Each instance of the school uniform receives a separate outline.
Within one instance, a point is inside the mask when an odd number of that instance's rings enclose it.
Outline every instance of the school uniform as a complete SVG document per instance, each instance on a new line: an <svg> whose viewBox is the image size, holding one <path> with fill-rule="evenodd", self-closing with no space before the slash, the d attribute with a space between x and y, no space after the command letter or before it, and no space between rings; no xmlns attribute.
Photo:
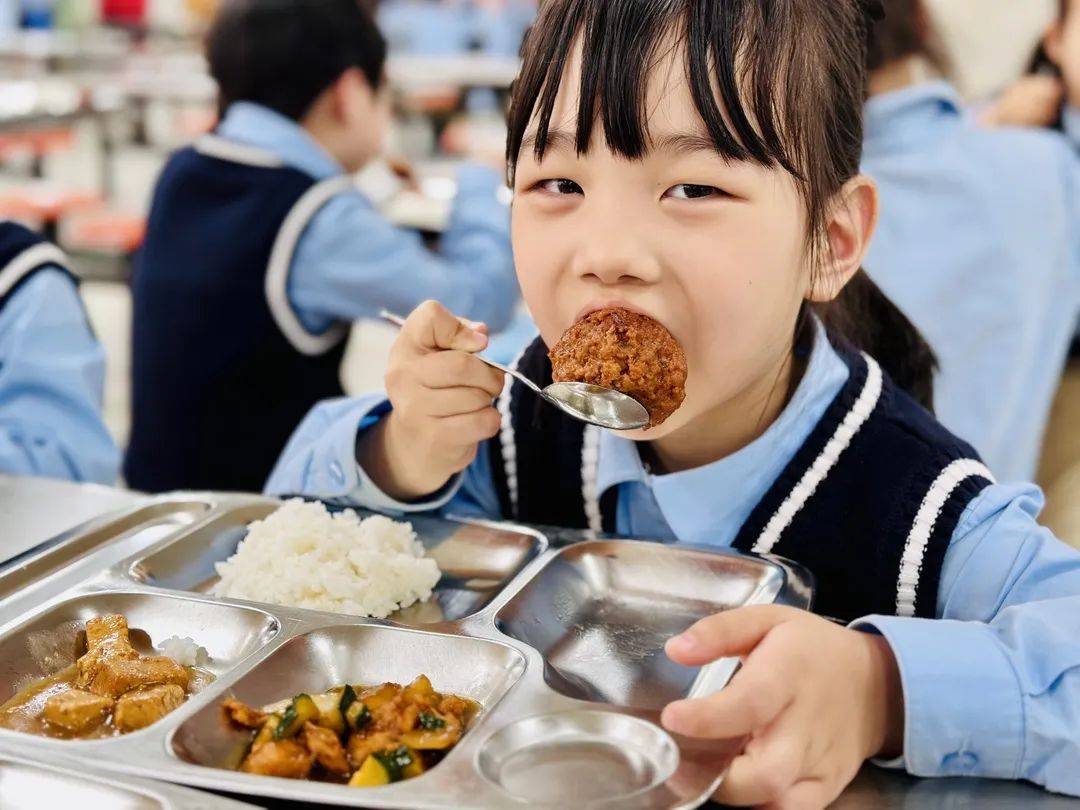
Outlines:
<svg viewBox="0 0 1080 810"><path fill-rule="evenodd" d="M834 348L818 324L807 369L787 407L763 435L737 453L702 467L668 475L653 475L642 462L635 444L611 432L586 428L537 403L509 381L498 404L504 422L500 436L484 444L474 463L436 496L416 504L398 503L378 490L355 461L356 432L376 423L390 408L380 396L324 403L312 412L292 438L266 489L273 494L298 494L403 513L434 510L466 516L551 523L673 543L778 553L807 564L819 581L815 610L885 636L896 654L904 687L906 734L903 758L897 764L920 776L961 775L1029 779L1059 791L1080 794L1080 735L1076 732L1080 698L1080 555L1035 523L1043 500L1034 485L999 485L971 447L947 432L862 354ZM541 384L551 375L541 346L533 344L518 365Z"/></svg>
<svg viewBox="0 0 1080 810"><path fill-rule="evenodd" d="M868 273L924 334L941 360L935 393L935 412L946 427L974 445L1001 480L1033 480L1036 472L1046 425L1080 312L1080 125L1070 110L1072 142L1051 131L979 128L965 113L955 89L937 80L870 99L866 106L863 170L877 182L881 201L880 221L864 265Z"/></svg>
<svg viewBox="0 0 1080 810"><path fill-rule="evenodd" d="M493 170L469 165L459 173L458 196L438 255L428 250L418 235L387 223L350 177L294 122L258 104L232 104L217 131L171 157L156 187L145 243L137 258L134 278L133 425L124 474L133 487L150 491L190 488L259 491L292 430L316 401L341 394L339 369L351 320L375 316L382 307L406 313L427 298L436 298L460 315L501 327L509 319L518 296L510 246L508 209L496 196L501 180Z"/></svg>
<svg viewBox="0 0 1080 810"><path fill-rule="evenodd" d="M101 419L105 366L105 352L92 333L78 293L77 281L66 268L67 259L59 249L31 231L15 223L0 221L0 473L37 476L109 484L115 480L119 467L119 453Z"/></svg>

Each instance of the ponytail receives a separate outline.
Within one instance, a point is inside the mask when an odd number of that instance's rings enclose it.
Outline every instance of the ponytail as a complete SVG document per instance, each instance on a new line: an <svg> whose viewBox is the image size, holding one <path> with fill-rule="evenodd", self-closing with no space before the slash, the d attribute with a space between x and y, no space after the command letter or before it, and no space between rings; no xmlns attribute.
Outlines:
<svg viewBox="0 0 1080 810"><path fill-rule="evenodd" d="M834 302L813 307L831 338L842 346L866 352L879 362L883 369L898 385L927 409L933 412L933 385L938 362L933 350L916 327L870 278L861 268Z"/></svg>

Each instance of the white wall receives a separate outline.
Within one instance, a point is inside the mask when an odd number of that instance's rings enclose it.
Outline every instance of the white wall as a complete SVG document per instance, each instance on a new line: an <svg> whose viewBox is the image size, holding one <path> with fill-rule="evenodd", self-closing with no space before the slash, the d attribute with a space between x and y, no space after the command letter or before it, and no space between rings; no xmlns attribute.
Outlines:
<svg viewBox="0 0 1080 810"><path fill-rule="evenodd" d="M990 95L1024 71L1034 52L1042 33L1055 16L1058 0L926 0L954 70L953 79L969 98L980 98Z"/></svg>

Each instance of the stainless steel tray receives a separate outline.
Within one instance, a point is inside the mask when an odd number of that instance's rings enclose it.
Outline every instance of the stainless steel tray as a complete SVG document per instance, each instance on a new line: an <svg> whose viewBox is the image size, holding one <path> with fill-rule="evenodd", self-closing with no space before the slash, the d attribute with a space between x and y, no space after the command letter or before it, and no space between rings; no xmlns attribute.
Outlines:
<svg viewBox="0 0 1080 810"><path fill-rule="evenodd" d="M664 641L700 617L742 605L778 602L808 607L812 587L805 571L782 560L615 539L591 540L561 531L554 549L546 532L526 527L409 516L415 530L445 574L431 603L381 621L216 598L208 594L216 563L232 554L250 522L271 512L280 502L254 496L159 498L154 505L206 503L188 523L118 562L108 545L62 577L68 583L81 571L82 580L32 610L14 600L0 601L0 703L30 678L50 674L72 650L56 644L57 633L101 612L124 612L138 637L190 636L209 650L216 681L156 725L123 737L97 741L52 740L0 729L0 742L42 762L59 755L114 772L158 779L240 795L369 808L560 807L680 808L697 806L711 795L739 742L707 743L673 737L659 727L659 710L671 699L707 693L725 684L738 662L724 660L699 671L676 666L662 654ZM369 790L249 775L229 770L246 736L224 724L217 704L228 693L255 705L339 684L410 680L427 673L438 690L469 696L484 707L471 729L439 765L417 779ZM111 561L107 570L92 568L98 555Z"/></svg>

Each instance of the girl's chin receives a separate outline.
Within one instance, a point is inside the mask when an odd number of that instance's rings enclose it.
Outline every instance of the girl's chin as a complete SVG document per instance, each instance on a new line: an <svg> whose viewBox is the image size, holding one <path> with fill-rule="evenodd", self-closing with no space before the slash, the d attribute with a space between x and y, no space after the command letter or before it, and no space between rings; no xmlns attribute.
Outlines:
<svg viewBox="0 0 1080 810"><path fill-rule="evenodd" d="M617 436L635 442L649 442L658 440L669 436L684 426L685 420L680 418L680 413L676 411L668 420L657 426L650 428L627 431L611 431Z"/></svg>

